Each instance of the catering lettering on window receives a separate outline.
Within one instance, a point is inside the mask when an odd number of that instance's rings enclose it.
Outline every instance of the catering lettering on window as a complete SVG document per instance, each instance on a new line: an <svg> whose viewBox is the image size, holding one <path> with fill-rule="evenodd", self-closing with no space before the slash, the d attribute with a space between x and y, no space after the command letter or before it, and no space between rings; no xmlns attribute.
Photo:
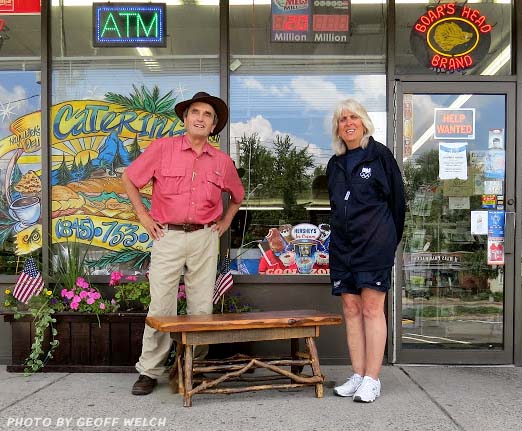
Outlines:
<svg viewBox="0 0 522 431"><path fill-rule="evenodd" d="M416 57L420 63L437 72L448 72L463 71L474 67L487 55L491 42L492 25L487 22L487 17L478 10L464 5L457 5L453 3L448 3L429 8L427 12L420 16L412 28L410 36L410 45Z"/></svg>

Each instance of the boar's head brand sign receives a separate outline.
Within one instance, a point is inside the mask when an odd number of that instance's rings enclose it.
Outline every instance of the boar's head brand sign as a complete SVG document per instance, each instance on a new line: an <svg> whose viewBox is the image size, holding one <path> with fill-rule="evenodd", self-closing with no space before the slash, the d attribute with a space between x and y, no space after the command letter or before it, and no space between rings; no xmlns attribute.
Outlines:
<svg viewBox="0 0 522 431"><path fill-rule="evenodd" d="M429 8L426 13L419 17L411 30L410 39L410 45L414 54L421 64L439 73L456 72L462 72L474 68L487 55L491 42L492 25L487 22L487 17L478 10L466 6L453 3L448 3Z"/></svg>

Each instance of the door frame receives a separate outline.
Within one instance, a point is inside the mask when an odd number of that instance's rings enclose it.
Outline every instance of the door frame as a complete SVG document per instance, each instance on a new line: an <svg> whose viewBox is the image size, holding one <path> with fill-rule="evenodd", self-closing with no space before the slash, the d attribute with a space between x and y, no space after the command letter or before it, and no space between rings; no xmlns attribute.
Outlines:
<svg viewBox="0 0 522 431"><path fill-rule="evenodd" d="M520 217L515 217L517 204L516 199L516 161L515 140L516 118L516 82L440 82L404 81L396 80L393 93L393 123L396 127L393 141L394 154L402 171L403 165L403 117L403 94L477 94L506 95L506 119L505 136L506 166L504 200L506 213L512 212L515 224L512 237L508 239L507 228L505 233L506 245L504 287L503 332L504 350L468 349L401 349L402 333L402 293L403 279L402 242L398 249L394 275L393 297L391 311L393 317L388 329L388 359L389 363L420 364L468 364L472 365L487 364L514 364L514 313L515 287L520 285L520 265L520 259L515 259L520 237ZM515 241L508 244L509 240Z"/></svg>

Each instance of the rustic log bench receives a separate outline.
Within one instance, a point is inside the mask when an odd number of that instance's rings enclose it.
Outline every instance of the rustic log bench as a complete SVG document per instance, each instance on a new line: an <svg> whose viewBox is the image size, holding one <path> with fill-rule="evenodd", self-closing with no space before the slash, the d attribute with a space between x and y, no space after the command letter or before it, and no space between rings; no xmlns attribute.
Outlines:
<svg viewBox="0 0 522 431"><path fill-rule="evenodd" d="M314 338L319 336L319 327L325 325L339 325L343 318L339 315L308 310L216 314L210 315L147 317L146 324L161 332L169 332L176 343L176 355L170 378L177 378L178 392L183 394L185 407L192 406L192 396L198 393L233 393L268 389L291 388L306 386L315 386L316 397L322 398L324 376L321 375L319 360ZM278 340L291 339L291 357L287 359L279 358L268 360L243 356L221 361L193 361L193 346L227 343ZM291 380L291 384L260 384L244 387L216 388L220 383L238 378L243 374L257 368L263 368ZM204 379L198 386L193 387L194 376L201 373L226 372L218 377L211 380ZM305 339L308 353L299 352L299 341L301 337ZM299 372L305 365L311 365L312 375L304 375ZM291 367L289 371L281 367Z"/></svg>

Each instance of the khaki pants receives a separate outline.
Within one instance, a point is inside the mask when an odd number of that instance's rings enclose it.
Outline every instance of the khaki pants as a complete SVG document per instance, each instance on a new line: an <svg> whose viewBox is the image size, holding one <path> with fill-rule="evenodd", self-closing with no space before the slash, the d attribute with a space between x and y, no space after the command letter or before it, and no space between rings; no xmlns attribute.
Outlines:
<svg viewBox="0 0 522 431"><path fill-rule="evenodd" d="M188 233L182 231L164 230L164 236L158 241L154 241L151 254L151 262L149 275L151 298L148 316L164 316L177 314L177 299L179 279L185 267L184 277L187 299L187 314L211 314L213 308L212 299L216 275L219 239L218 232L213 232L210 227L195 231ZM137 371L152 378L157 378L166 371L164 364L169 353L172 341L169 333L162 333L145 324L142 352L136 367ZM204 351L196 352L196 356L204 356L209 346L205 346Z"/></svg>

